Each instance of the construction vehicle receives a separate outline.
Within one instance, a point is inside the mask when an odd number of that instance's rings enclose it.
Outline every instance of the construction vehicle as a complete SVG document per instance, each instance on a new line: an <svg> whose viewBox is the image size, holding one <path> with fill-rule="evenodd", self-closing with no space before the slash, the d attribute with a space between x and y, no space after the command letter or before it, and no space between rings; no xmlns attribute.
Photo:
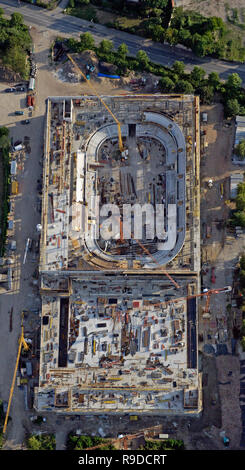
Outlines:
<svg viewBox="0 0 245 470"><path fill-rule="evenodd" d="M94 87L90 82L90 75L89 78L84 74L75 61L68 53L67 56L69 60L70 60L78 72L82 76L89 86L93 92L101 102L113 118L117 124L118 132L119 148L122 153L124 150L122 139L121 131L121 127L120 123L116 117L109 108L104 101L99 95Z"/></svg>
<svg viewBox="0 0 245 470"><path fill-rule="evenodd" d="M22 346L26 352L29 348L24 338L23 316L23 314L22 313L21 328L21 334L19 340L19 344L16 362L12 381L8 403L8 405L3 428L3 436L6 432L6 430L8 421L9 413L11 405L14 389L16 378L19 362L22 349Z"/></svg>

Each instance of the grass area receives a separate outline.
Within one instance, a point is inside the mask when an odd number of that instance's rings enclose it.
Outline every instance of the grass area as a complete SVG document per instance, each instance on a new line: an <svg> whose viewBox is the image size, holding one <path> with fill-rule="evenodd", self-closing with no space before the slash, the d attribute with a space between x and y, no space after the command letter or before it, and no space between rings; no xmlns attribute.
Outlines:
<svg viewBox="0 0 245 470"><path fill-rule="evenodd" d="M226 4L225 6L227 18L227 22L232 24L243 30L245 30L245 9L244 7L240 9L236 8L232 8L229 4Z"/></svg>
<svg viewBox="0 0 245 470"><path fill-rule="evenodd" d="M61 0L20 0L27 3L34 4L41 7L48 9L52 9L56 8L58 4L59 4Z"/></svg>
<svg viewBox="0 0 245 470"><path fill-rule="evenodd" d="M95 8L89 5L87 6L81 7L67 8L66 10L66 14L78 17L79 18L89 21L91 21L91 20L96 23L99 23L97 16L97 13Z"/></svg>
<svg viewBox="0 0 245 470"><path fill-rule="evenodd" d="M129 17L118 14L111 11L106 11L96 6L88 4L90 5L76 6L72 8L68 7L66 10L66 14L78 17L85 20L90 21L101 24L106 26L115 28L120 29L120 27L125 30L132 28L138 28L143 21L144 20L132 17Z"/></svg>

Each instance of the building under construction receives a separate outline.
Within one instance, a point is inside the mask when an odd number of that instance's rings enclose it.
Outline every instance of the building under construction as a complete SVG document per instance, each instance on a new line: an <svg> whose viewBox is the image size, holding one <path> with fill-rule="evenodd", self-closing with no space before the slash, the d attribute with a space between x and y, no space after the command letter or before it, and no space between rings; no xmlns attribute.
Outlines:
<svg viewBox="0 0 245 470"><path fill-rule="evenodd" d="M200 374L198 370L198 356L197 337L198 322L196 294L200 292L199 279L200 263L199 188L199 98L188 95L157 95L54 97L47 100L43 188L40 266L42 306L39 386L35 391L35 406L38 411L50 410L64 413L115 412L199 413L202 407ZM152 206L154 214L163 205L163 237L156 236L156 221L149 223L146 211ZM143 207L140 232L136 211L127 212L127 222L125 230L125 209ZM110 223L106 225L100 210L106 206ZM107 238L101 235L105 226L114 235Z"/></svg>

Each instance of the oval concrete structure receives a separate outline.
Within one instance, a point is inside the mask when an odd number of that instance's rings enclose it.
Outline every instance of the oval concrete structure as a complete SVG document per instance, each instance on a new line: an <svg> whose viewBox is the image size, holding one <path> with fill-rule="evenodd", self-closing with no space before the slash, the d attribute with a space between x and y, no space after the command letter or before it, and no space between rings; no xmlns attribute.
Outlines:
<svg viewBox="0 0 245 470"><path fill-rule="evenodd" d="M185 215L186 211L185 202L186 172L186 147L185 138L179 126L173 121L163 114L155 112L144 112L142 122L136 124L136 137L144 137L157 140L164 146L166 153L166 199L165 203L166 209L166 214L165 229L168 235L166 241L160 240L156 245L156 252L154 252L154 257L157 263L161 265L165 265L169 262L178 254L182 247L185 239ZM87 164L98 161L98 153L102 145L109 139L118 138L118 130L116 124L111 124L101 127L88 139L85 151ZM89 235L85 241L85 246L91 255L113 264L124 259L130 259L128 255L113 255L108 252L103 251L95 237L95 228L92 224ZM140 256L135 255L134 259L145 262L144 267L152 269L155 265L150 257L146 255ZM122 138L128 137L128 125L124 124L121 127ZM93 194L96 195L96 188Z"/></svg>

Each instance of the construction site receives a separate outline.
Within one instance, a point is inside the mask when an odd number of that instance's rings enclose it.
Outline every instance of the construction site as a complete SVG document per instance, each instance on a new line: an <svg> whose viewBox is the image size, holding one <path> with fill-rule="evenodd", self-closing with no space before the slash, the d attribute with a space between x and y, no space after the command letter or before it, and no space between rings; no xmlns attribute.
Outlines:
<svg viewBox="0 0 245 470"><path fill-rule="evenodd" d="M188 414L199 415L202 409L202 383L198 359L198 298L200 294L199 107L198 97L190 95L131 95L120 96L82 96L49 98L47 102L43 180L42 225L40 248L40 270L42 306L39 385L35 390L34 408L39 411L55 411L64 413L133 412ZM154 225L149 224L143 210L142 232L138 231L135 212L129 212L127 221L130 226L130 236L125 236L125 222L124 206L152 206L155 214L159 206L164 204L164 230L159 240ZM102 236L101 209L105 204L118 207L119 211L114 217L114 234L109 240Z"/></svg>

